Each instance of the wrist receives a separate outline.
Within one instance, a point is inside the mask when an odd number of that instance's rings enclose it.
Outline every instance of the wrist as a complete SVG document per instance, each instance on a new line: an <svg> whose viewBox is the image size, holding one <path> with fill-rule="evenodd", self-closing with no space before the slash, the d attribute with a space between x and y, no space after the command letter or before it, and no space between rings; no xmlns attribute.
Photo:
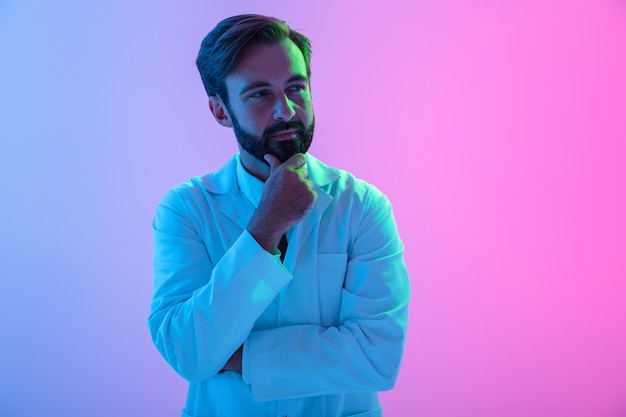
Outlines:
<svg viewBox="0 0 626 417"><path fill-rule="evenodd" d="M222 371L232 371L242 373L242 355L243 345L241 345L231 356L227 362L222 369Z"/></svg>
<svg viewBox="0 0 626 417"><path fill-rule="evenodd" d="M268 228L268 222L262 220L258 220L254 215L253 217L248 225L247 230L250 234L264 250L272 254L276 254L277 248L284 231L276 230L270 226Z"/></svg>

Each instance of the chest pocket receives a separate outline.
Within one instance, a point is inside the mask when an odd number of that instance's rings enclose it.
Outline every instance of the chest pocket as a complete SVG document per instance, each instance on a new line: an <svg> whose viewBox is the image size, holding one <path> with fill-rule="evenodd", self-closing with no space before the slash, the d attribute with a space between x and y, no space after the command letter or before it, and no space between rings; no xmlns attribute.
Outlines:
<svg viewBox="0 0 626 417"><path fill-rule="evenodd" d="M341 307L342 291L347 267L348 253L318 253L317 258L317 279L319 291L319 306L322 325L330 326L339 325L340 311Z"/></svg>

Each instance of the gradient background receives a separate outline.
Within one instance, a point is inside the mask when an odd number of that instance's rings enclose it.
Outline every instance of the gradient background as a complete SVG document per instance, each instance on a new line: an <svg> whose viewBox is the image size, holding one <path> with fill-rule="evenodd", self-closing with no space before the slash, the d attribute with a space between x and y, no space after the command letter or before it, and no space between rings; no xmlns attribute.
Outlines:
<svg viewBox="0 0 626 417"><path fill-rule="evenodd" d="M152 215L165 190L187 179L219 168L236 150L233 134L212 121L194 61L202 37L222 18L246 11L279 16L313 39L313 92L318 125L312 153L379 186L392 200L406 251L413 293L405 361L395 389L380 395L388 416L453 417L626 417L626 3L622 0L557 0L308 1L166 1L112 0L99 2L3 0L0 11L0 416L178 416L184 404L186 383L168 367L151 343L146 323L151 293Z"/></svg>

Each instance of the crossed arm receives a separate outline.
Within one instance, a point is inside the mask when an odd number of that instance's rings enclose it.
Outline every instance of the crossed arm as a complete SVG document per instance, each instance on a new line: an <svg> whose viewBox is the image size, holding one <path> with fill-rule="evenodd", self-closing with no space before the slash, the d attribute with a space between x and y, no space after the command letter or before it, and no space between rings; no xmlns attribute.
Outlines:
<svg viewBox="0 0 626 417"><path fill-rule="evenodd" d="M402 255L402 248L388 202L379 203L365 211L351 249L342 290L338 325L330 326L310 323L259 330L254 329L254 323L276 296L293 278L276 257L262 247L248 230L244 230L218 261L214 262L199 230L189 221L190 215L176 195L158 207L154 225L155 235L154 291L149 324L155 345L173 368L189 381L201 381L214 376L222 369L241 371L244 382L250 384L256 400L264 400L390 389L395 382L403 351L409 295L408 279Z"/></svg>

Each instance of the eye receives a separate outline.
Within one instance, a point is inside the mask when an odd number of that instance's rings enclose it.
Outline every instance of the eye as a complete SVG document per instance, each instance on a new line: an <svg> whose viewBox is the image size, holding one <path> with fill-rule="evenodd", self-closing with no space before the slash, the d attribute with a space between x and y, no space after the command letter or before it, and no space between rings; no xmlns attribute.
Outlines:
<svg viewBox="0 0 626 417"><path fill-rule="evenodd" d="M297 91L301 91L305 89L306 87L305 85L301 84L295 84L297 85L292 85L287 88L287 91L292 91L296 92Z"/></svg>
<svg viewBox="0 0 626 417"><path fill-rule="evenodd" d="M269 92L265 90L259 90L248 96L251 98L263 98L269 96Z"/></svg>
<svg viewBox="0 0 626 417"><path fill-rule="evenodd" d="M286 91L287 94L292 95L301 95L305 93L306 91L306 85L304 84L296 84L289 86Z"/></svg>

